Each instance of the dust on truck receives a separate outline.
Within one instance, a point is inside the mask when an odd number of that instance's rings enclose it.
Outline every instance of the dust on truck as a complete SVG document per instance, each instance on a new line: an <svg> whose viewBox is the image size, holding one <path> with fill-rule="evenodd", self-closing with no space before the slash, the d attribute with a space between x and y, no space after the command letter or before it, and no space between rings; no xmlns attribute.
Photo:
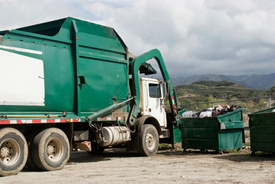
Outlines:
<svg viewBox="0 0 275 184"><path fill-rule="evenodd" d="M180 141L177 118L176 96L162 57L158 50L152 50L138 57L131 54L122 40L114 29L77 19L69 17L67 18L12 30L0 32L0 134L0 175L4 176L18 173L26 166L32 169L48 171L62 169L69 159L70 150L83 150L93 153L101 153L106 147L126 147L128 151L135 151L142 155L151 155L157 152L160 141L172 144ZM158 65L164 81L152 78L141 77L141 74L153 74L157 71L149 64L152 58ZM166 108L164 104L165 99L169 99L170 107Z"/></svg>

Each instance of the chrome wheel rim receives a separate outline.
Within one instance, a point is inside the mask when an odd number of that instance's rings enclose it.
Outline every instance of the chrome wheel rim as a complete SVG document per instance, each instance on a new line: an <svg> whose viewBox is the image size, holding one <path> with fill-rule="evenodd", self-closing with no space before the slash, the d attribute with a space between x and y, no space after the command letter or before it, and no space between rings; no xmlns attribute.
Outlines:
<svg viewBox="0 0 275 184"><path fill-rule="evenodd" d="M146 136L146 146L149 150L153 150L156 144L156 138L155 137L152 133L148 133Z"/></svg>
<svg viewBox="0 0 275 184"><path fill-rule="evenodd" d="M59 139L55 138L52 139L48 142L46 150L47 154L47 157L52 161L56 162L60 160L61 159L64 152L64 148L62 143Z"/></svg>
<svg viewBox="0 0 275 184"><path fill-rule="evenodd" d="M20 147L17 141L13 139L7 139L1 144L0 151L0 160L4 165L9 166L14 165L19 160L20 156Z"/></svg>

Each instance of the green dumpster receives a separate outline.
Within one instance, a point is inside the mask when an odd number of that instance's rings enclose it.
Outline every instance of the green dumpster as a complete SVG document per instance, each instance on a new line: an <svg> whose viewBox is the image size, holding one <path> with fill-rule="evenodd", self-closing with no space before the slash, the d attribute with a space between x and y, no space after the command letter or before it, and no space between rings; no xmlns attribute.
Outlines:
<svg viewBox="0 0 275 184"><path fill-rule="evenodd" d="M214 150L218 151L223 150L239 148L242 148L242 144L245 140L244 135L244 126L243 121L242 110L241 108L225 114L213 117L197 118L182 118L180 125L182 137L182 147L184 150L188 148L199 149L203 150L206 149Z"/></svg>
<svg viewBox="0 0 275 184"><path fill-rule="evenodd" d="M270 152L274 153L275 151L275 112L272 112L275 108L272 108L257 112L250 114L248 114L249 118L250 137L250 141L252 154L255 154L256 151Z"/></svg>

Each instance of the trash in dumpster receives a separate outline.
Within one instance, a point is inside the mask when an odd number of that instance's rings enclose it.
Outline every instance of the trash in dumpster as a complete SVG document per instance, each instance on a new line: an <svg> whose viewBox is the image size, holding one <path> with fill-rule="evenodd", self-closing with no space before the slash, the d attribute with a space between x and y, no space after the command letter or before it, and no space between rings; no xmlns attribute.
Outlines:
<svg viewBox="0 0 275 184"><path fill-rule="evenodd" d="M192 112L194 111L187 111L181 114L183 115L180 115L184 118L191 117L196 117L198 116L194 113Z"/></svg>
<svg viewBox="0 0 275 184"><path fill-rule="evenodd" d="M199 117L202 118L207 117L211 117L215 114L212 113L214 113L214 109L212 108L209 108L205 109L199 113Z"/></svg>
<svg viewBox="0 0 275 184"><path fill-rule="evenodd" d="M212 117L228 113L229 112L231 112L238 109L239 108L241 108L237 105L234 105L230 106L226 104L227 105L217 105L212 108L208 108L201 111L195 114L198 114L195 116L195 115L194 115L190 117L197 117L196 116L202 118L207 117Z"/></svg>

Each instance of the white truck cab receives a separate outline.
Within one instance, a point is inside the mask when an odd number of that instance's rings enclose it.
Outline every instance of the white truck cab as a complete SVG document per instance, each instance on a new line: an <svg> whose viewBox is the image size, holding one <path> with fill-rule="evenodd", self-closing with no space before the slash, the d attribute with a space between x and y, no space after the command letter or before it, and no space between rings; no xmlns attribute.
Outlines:
<svg viewBox="0 0 275 184"><path fill-rule="evenodd" d="M164 92L162 87L162 83L160 80L151 78L140 78L141 94L141 105L140 103L141 113L144 115L148 115L154 117L159 123L161 125L159 126L163 128L167 126L167 122L165 109L164 102Z"/></svg>

